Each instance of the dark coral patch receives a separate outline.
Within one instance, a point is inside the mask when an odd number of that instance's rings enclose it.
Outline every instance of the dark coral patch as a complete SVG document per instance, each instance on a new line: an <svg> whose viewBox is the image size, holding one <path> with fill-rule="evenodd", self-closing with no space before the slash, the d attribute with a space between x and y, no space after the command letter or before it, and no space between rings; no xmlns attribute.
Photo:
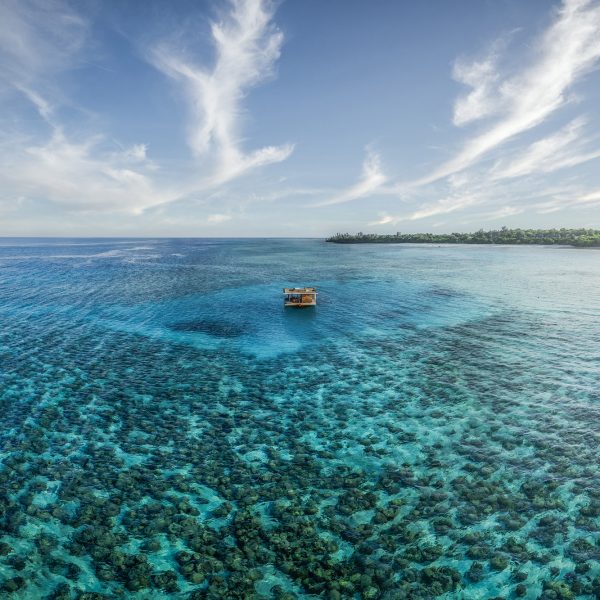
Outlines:
<svg viewBox="0 0 600 600"><path fill-rule="evenodd" d="M225 322L206 320L192 320L188 321L182 321L168 325L170 330L185 333L201 333L220 338L236 338L248 333L249 328L239 325Z"/></svg>

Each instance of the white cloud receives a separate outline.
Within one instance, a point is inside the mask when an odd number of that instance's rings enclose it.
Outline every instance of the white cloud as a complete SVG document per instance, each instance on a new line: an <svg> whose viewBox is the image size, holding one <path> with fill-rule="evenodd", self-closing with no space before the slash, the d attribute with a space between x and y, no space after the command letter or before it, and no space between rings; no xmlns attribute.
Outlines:
<svg viewBox="0 0 600 600"><path fill-rule="evenodd" d="M398 219L399 218L391 216L389 215L382 215L381 218L375 221L368 223L368 225L383 225L395 223Z"/></svg>
<svg viewBox="0 0 600 600"><path fill-rule="evenodd" d="M134 162L142 162L146 160L147 156L147 144L134 144L134 145L126 149L123 154L125 159Z"/></svg>
<svg viewBox="0 0 600 600"><path fill-rule="evenodd" d="M580 196L575 199L574 202L580 204L591 203L595 203L600 202L600 189L592 192L587 193Z"/></svg>
<svg viewBox="0 0 600 600"><path fill-rule="evenodd" d="M87 52L89 23L61 0L7 0L0 4L0 84L26 98L46 123L46 128L33 125L16 133L10 131L0 132L0 159L4 167L0 173L0 183L5 198L23 196L61 206L69 211L90 211L138 214L149 208L168 204L178 199L195 197L259 166L286 160L293 150L293 145L265 146L247 154L242 150L240 134L243 98L249 89L272 75L284 36L272 23L274 4L267 0L231 0L229 14L211 28L216 60L211 71L196 67L165 47L160 47L153 55L156 66L185 84L194 117L189 139L195 154L203 158L202 169L197 163L181 166L176 180L148 158L148 146L141 142L123 146L116 140L109 141L103 133L89 133L90 125L71 120L68 127L61 121L62 107L72 102L61 94L61 78L80 65ZM222 222L226 215L216 215L210 222ZM217 164L210 165L210 158L217 155Z"/></svg>
<svg viewBox="0 0 600 600"><path fill-rule="evenodd" d="M241 148L240 124L242 111L242 101L248 90L273 75L275 64L280 55L283 35L272 23L274 4L268 0L232 0L230 13L219 23L213 22L211 26L212 37L216 58L214 66L210 69L200 67L167 45L160 46L153 51L151 58L154 65L167 75L183 84L192 114L192 122L189 128L189 144L195 154L201 158L215 153L219 161L211 180L212 185L222 183L256 167L285 160L293 150L293 145L268 146L247 154Z"/></svg>
<svg viewBox="0 0 600 600"><path fill-rule="evenodd" d="M171 193L167 190L158 191L139 158L135 169L127 165L130 149L122 153L102 152L102 137L88 138L79 143L71 142L58 128L47 143L24 146L8 154L3 153L3 162L5 166L1 180L3 188L20 190L31 198L49 201L72 210L95 211L106 211L136 214L148 207L165 201Z"/></svg>
<svg viewBox="0 0 600 600"><path fill-rule="evenodd" d="M453 194L436 202L427 205L415 211L406 218L409 220L418 220L442 214L447 214L477 204L481 202L481 198L470 194Z"/></svg>
<svg viewBox="0 0 600 600"><path fill-rule="evenodd" d="M457 60L454 66L453 75L455 80L472 88L468 95L460 96L455 102L453 120L455 125L460 126L496 113L500 108L500 99L496 91L496 84L499 78L497 70L497 43L493 50L484 60L468 63L463 60Z"/></svg>
<svg viewBox="0 0 600 600"><path fill-rule="evenodd" d="M535 174L549 173L586 162L600 156L600 151L589 150L591 140L584 135L585 119L577 118L558 131L539 140L522 149L513 149L502 158L497 158L492 168L478 165L481 160L507 143L544 122L559 109L565 106L572 100L570 90L575 83L597 66L600 58L600 5L587 0L565 0L545 32L532 44L530 60L521 61L521 66L507 75L501 72L501 54L507 44L507 37L495 43L483 59L473 61L457 60L453 70L453 77L471 89L457 99L454 106L453 120L455 125L462 126L486 119L488 124L469 138L458 153L427 176L416 181L385 186L387 179L381 171L379 156L373 154L366 164L359 182L318 205L337 204L382 193L415 197L418 188L444 180L448 187L445 193L432 189L426 194L442 196L441 200L427 201L405 217L383 216L371 225L382 225L405 220L417 220L455 212L476 205L497 205L503 197L512 202L506 187L500 187L500 182ZM522 206L509 205L486 214L489 219L517 214L525 210ZM510 190L522 198L526 188L512 186ZM530 190L530 198L536 197L535 190Z"/></svg>
<svg viewBox="0 0 600 600"><path fill-rule="evenodd" d="M127 213L139 213L145 208L164 201L171 193L165 189L158 189L150 176L155 167L146 157L146 145L138 144L116 152L106 144L102 134L67 134L58 116L61 103L69 101L62 96L58 83L61 77L81 64L89 26L87 20L72 10L69 5L59 0L7 0L0 4L0 80L8 90L21 94L32 104L49 127L49 134L33 124L29 130L23 129L18 133L1 132L0 159L3 165L0 180L4 198L19 197L29 200L51 203L69 210Z"/></svg>
<svg viewBox="0 0 600 600"><path fill-rule="evenodd" d="M91 22L74 11L80 5L61 0L0 0L0 169L1 211L22 204L24 216L36 202L66 209L56 214L81 211L115 214L137 214L144 212L157 223L176 214L184 226L200 203L206 209L195 215L201 225L234 222L224 226L235 228L245 205L262 211L261 203L278 202L282 212L279 227L296 207L336 205L373 197L374 226L426 219L436 227L436 215L449 215L448 224L460 216L493 219L513 216L527 210L552 212L571 207L598 206L598 191L581 189L576 178L566 181L574 187L546 193L539 192L550 178L538 177L600 157L585 129L592 124L581 117L531 138L537 125L554 123L559 109L574 106L572 88L600 61L600 1L566 0L545 32L531 46L531 54L508 74L503 59L504 41L495 44L481 59L456 61L452 77L467 87L453 105L453 121L466 140L457 153L427 176L413 183L390 184L378 153L367 147L361 173L348 180L352 185L334 190L321 180L314 186L301 177L301 171L286 174L289 182L268 180L257 168L286 160L295 148L290 144L251 146L243 136L247 94L274 75L284 38L274 22L276 0L222 0L226 10L211 25L207 39L215 61L188 54L175 45L157 45L149 58L160 71L154 75L165 84L173 83L184 92L191 114L183 117L188 127L189 158L162 166L153 160L151 148L138 139L122 142L98 128L102 116L88 114L65 95L77 82L68 74L85 64L100 36L90 43ZM404 213L388 205L378 206L375 201L388 194L402 196ZM16 98L28 103L42 118L31 118L35 111L14 110ZM265 207L266 220L277 220L276 207ZM197 38L187 48L196 47Z"/></svg>
<svg viewBox="0 0 600 600"><path fill-rule="evenodd" d="M227 214L220 214L216 213L218 214L212 214L207 217L207 222L213 224L217 224L221 223L226 222L232 219L232 216Z"/></svg>
<svg viewBox="0 0 600 600"><path fill-rule="evenodd" d="M24 85L33 76L62 70L72 65L74 59L80 51L84 42L88 27L87 21L69 8L68 4L59 0L4 0L0 5L0 76L12 83L17 82Z"/></svg>
<svg viewBox="0 0 600 600"><path fill-rule="evenodd" d="M367 151L362 168L362 174L360 180L354 185L323 202L316 204L316 206L324 206L343 203L368 196L380 191L387 178L382 170L380 156L376 152L367 147Z"/></svg>
<svg viewBox="0 0 600 600"><path fill-rule="evenodd" d="M52 123L52 116L54 111L54 107L47 99L42 97L40 94L17 82L13 82L14 88L22 93L36 108L41 117L48 123Z"/></svg>
<svg viewBox="0 0 600 600"><path fill-rule="evenodd" d="M517 215L524 212L525 208L521 207L511 206L505 206L496 210L485 214L480 217L485 220L492 220L504 218Z"/></svg>
<svg viewBox="0 0 600 600"><path fill-rule="evenodd" d="M491 172L491 179L495 180L525 176L536 172L549 173L559 169L573 166L600 157L600 151L587 152L584 148L587 140L582 140L581 135L587 120L578 118L573 120L560 130L553 134L535 142L511 160L498 161Z"/></svg>
<svg viewBox="0 0 600 600"><path fill-rule="evenodd" d="M461 123L498 112L501 106L502 115L497 122L467 141L458 154L426 176L416 181L416 185L428 184L468 168L490 152L516 136L539 125L569 101L568 93L572 85L595 67L600 57L600 6L585 0L565 0L554 22L536 44L533 63L510 77L502 78L495 74L489 61L472 65L472 73L463 65L459 70L462 79L475 85L474 96L458 104L460 109L454 116ZM497 100L492 85L499 96Z"/></svg>
<svg viewBox="0 0 600 600"><path fill-rule="evenodd" d="M74 68L80 64L90 24L61 0L5 0L0 3L0 92L3 87L7 90L20 93L32 103L45 121L51 122L55 104L62 100L62 89L56 78L60 73Z"/></svg>
<svg viewBox="0 0 600 600"><path fill-rule="evenodd" d="M393 216L386 214L382 215L381 218L367 224L372 226L379 225L397 224L401 222L421 220L443 214L447 214L478 204L482 203L482 198L473 194L466 193L464 194L452 194L438 201L428 203L411 213L401 216Z"/></svg>
<svg viewBox="0 0 600 600"><path fill-rule="evenodd" d="M547 214L556 212L567 209L571 210L578 208L584 208L590 206L600 206L600 190L596 190L574 193L572 192L567 194L563 193L556 193L551 200L546 201L535 204L538 213L543 214Z"/></svg>
<svg viewBox="0 0 600 600"><path fill-rule="evenodd" d="M213 176L208 178L207 183L208 186L216 186L231 180L251 170L259 167L284 161L291 155L294 149L294 144L286 144L281 146L270 146L264 147L246 155L240 152L233 160L229 160L232 156L223 161Z"/></svg>

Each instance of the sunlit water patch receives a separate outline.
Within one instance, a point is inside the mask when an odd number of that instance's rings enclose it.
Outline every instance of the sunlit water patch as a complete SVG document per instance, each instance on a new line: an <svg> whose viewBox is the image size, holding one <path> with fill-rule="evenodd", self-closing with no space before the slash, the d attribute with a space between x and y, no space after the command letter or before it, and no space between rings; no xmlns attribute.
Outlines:
<svg viewBox="0 0 600 600"><path fill-rule="evenodd" d="M465 598L597 598L600 594L599 342L600 338L599 252L556 248L336 246L313 240L2 240L0 254L0 588L7 598L129 597L134 598ZM316 310L283 310L280 288L292 284L317 285L320 299Z"/></svg>
<svg viewBox="0 0 600 600"><path fill-rule="evenodd" d="M213 348L217 346L261 357L272 357L285 352L317 351L320 344L344 337L366 335L382 338L401 336L412 330L454 325L485 317L491 309L468 294L404 281L380 281L376 279L358 279L350 281L313 281L320 291L318 307L299 310L284 309L281 290L287 282L277 281L268 284L236 287L190 295L162 302L154 302L130 306L108 306L100 309L94 316L102 325L130 331L133 326L140 333L190 344L200 348Z"/></svg>

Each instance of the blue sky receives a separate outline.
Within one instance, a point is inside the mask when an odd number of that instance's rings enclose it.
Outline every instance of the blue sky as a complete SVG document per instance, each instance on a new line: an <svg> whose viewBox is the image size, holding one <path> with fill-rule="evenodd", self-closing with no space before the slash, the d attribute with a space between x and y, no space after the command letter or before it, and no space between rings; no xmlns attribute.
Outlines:
<svg viewBox="0 0 600 600"><path fill-rule="evenodd" d="M600 1L441 0L426 2L323 0L113 1L1 0L0 15L0 235L322 236L341 231L458 231L502 227L600 227Z"/></svg>

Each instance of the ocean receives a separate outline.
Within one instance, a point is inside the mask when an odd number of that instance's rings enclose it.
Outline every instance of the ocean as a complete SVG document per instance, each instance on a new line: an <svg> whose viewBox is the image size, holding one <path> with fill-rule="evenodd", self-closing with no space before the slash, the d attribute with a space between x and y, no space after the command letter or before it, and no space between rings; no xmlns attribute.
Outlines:
<svg viewBox="0 0 600 600"><path fill-rule="evenodd" d="M20 599L114 598L375 599L600 599L600 251L557 247L400 245L336 245L313 239L0 239L0 597ZM283 286L316 285L319 305L313 309L283 309Z"/></svg>

